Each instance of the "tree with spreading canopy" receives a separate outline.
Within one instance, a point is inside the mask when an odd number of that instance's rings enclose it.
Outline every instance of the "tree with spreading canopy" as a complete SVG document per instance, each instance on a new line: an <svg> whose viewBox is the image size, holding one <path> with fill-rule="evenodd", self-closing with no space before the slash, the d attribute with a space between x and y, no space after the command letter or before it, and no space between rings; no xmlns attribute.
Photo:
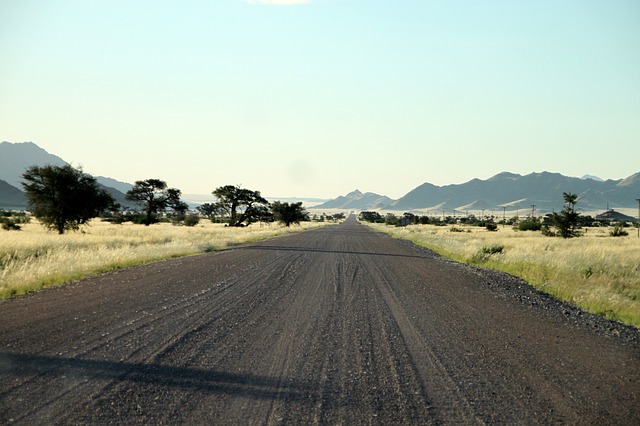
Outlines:
<svg viewBox="0 0 640 426"><path fill-rule="evenodd" d="M45 165L47 166L31 166L22 175L24 180L22 184L32 213L47 228L56 230L60 235L69 230L78 230L80 226L86 224L89 220L98 216L104 211L117 209L117 205L114 199L106 189L101 188L94 177L69 165L61 166Z"/></svg>
<svg viewBox="0 0 640 426"><path fill-rule="evenodd" d="M215 205L229 216L229 226L245 226L245 221L247 225L253 222L257 221L262 217L269 214L269 202L261 196L260 192L247 189L232 185L227 185L216 188L212 193L217 199Z"/></svg>
<svg viewBox="0 0 640 426"><path fill-rule="evenodd" d="M301 202L292 203L276 201L271 204L271 210L276 220L288 227L292 224L298 224L302 221L308 221L309 217Z"/></svg>
<svg viewBox="0 0 640 426"><path fill-rule="evenodd" d="M158 179L148 179L146 180L136 181L134 187L126 193L126 199L144 205L145 217L144 225L149 226L153 221L154 215L161 211L171 208L180 214L184 214L188 207L185 203L180 200L181 191L174 188L168 188L166 182Z"/></svg>

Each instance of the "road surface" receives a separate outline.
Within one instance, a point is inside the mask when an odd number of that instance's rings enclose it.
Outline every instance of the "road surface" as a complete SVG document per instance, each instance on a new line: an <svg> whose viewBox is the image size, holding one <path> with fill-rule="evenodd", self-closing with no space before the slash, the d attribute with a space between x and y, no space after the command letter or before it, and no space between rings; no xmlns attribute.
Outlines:
<svg viewBox="0 0 640 426"><path fill-rule="evenodd" d="M640 424L640 345L637 331L587 315L538 293L511 276L453 263L431 252L375 232L351 219L342 224L198 256L171 260L115 272L0 303L0 423L33 424L469 424L497 423L506 424L566 423L581 424Z"/></svg>

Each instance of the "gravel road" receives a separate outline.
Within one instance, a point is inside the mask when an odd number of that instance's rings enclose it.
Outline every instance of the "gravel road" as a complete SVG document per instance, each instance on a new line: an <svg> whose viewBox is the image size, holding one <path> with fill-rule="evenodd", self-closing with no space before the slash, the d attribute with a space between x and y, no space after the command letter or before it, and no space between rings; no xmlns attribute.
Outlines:
<svg viewBox="0 0 640 426"><path fill-rule="evenodd" d="M454 263L426 250L375 232L351 219L342 224L198 256L171 260L115 272L0 303L0 423L35 424L476 424L488 423L513 424L640 424L640 338L637 330L589 315L546 296L510 276Z"/></svg>

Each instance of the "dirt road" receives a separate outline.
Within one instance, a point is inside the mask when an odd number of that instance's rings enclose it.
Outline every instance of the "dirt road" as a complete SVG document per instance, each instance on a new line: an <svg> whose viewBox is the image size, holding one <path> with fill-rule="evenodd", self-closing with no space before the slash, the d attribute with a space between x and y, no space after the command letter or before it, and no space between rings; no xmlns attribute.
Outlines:
<svg viewBox="0 0 640 426"><path fill-rule="evenodd" d="M557 423L602 424L640 424L640 342L637 331L591 317L537 293L511 277L449 262L430 252L374 232L350 219L341 225L238 247L230 250L133 268L0 303L0 423L35 424L135 424L468 424L491 423L514 424Z"/></svg>

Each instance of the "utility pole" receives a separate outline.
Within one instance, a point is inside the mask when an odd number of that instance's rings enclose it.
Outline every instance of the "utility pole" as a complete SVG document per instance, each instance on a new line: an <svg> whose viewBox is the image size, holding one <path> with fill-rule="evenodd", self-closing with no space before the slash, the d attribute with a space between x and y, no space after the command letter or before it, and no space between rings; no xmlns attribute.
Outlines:
<svg viewBox="0 0 640 426"><path fill-rule="evenodd" d="M503 228L505 227L506 223L506 207L503 207Z"/></svg>
<svg viewBox="0 0 640 426"><path fill-rule="evenodd" d="M638 232L638 238L640 238L640 198L635 200L638 201L639 205L638 210L638 218L637 222Z"/></svg>

